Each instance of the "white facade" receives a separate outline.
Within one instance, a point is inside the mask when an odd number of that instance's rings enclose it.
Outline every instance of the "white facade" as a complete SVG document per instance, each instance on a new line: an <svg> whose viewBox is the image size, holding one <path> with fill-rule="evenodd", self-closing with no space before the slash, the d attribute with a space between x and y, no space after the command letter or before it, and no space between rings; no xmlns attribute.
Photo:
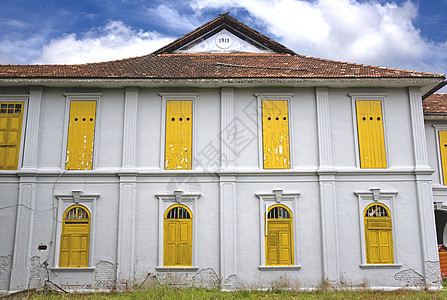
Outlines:
<svg viewBox="0 0 447 300"><path fill-rule="evenodd" d="M104 281L111 285L115 278L137 282L149 272L155 274L172 270L161 268L162 217L167 205L160 194L175 200L175 191L183 191L183 196L197 195L191 199L180 201L190 207L194 215L193 269L184 271L200 274L200 270L211 269L223 280L236 274L238 282L265 287L283 273L304 287L318 286L326 277L330 282L357 285L379 286L406 286L408 273L412 273L411 283L428 276L431 283L438 283L438 268L434 226L424 226L434 222L431 201L431 170L427 163L419 168L415 163L418 155L427 157L427 153L416 153L413 140L417 140L414 122L422 122L422 111L412 112L411 100L421 102L421 98L411 99L406 89L242 88L205 89L195 88L178 90L178 95L196 94L194 106L195 123L193 137L195 165L192 170L175 171L163 170L162 123L163 89L70 89L70 97L64 88L41 88L41 97L32 98L36 90L16 89L2 89L2 95L29 95L28 125L36 114L39 120L35 130L37 140L29 151L22 149L22 153L37 156L29 170L1 171L2 209L2 237L6 242L1 244L2 264L1 290L12 291L43 283L47 275L43 263L47 262L52 280L58 284L97 288ZM290 125L292 168L288 170L263 170L261 165L258 126L258 94L290 96ZM389 168L381 170L365 170L358 167L351 94L383 96ZM75 95L99 97L94 166L92 171L65 171L63 150L66 143L67 119L67 100ZM74 201L76 191L80 191L79 202L92 212L91 243L88 269L58 269L61 214ZM275 191L280 195L280 201L292 209L294 226L295 267L263 267L265 262L262 236L265 204L277 203ZM373 189L378 189L379 202L386 204L392 212L395 264L371 267L365 264L364 239L361 214L365 205L374 201ZM31 101L38 101L40 109L33 112ZM48 250L38 250L38 245L46 245ZM224 140L220 140L220 134L228 134Z"/></svg>
<svg viewBox="0 0 447 300"><path fill-rule="evenodd" d="M389 81L383 84L373 80L361 86L341 80L314 83L286 82L271 84L262 81L231 83L223 81L191 83L185 80L174 87L171 82L152 84L99 82L86 85L42 83L30 88L26 85L0 86L0 102L22 99L26 107L22 136L19 170L0 172L0 291L7 292L42 286L47 279L67 289L107 289L116 286L120 288L142 282L149 273L165 280L171 275L190 284L210 286L217 284L229 289L238 287L267 288L286 278L290 285L311 288L327 283L343 287L372 287L441 286L433 208L432 184L439 186L436 154L425 145L433 143L432 127L424 125L421 90L425 83ZM74 99L97 100L93 170L65 170L65 153L67 145L69 104ZM164 170L166 100L177 98L193 100L192 170ZM263 170L261 100L287 99L289 112L290 169ZM383 169L361 169L359 161L359 151L354 103L356 99L380 100L382 104L387 167ZM185 205L193 213L192 262L191 267L167 267L163 265L163 217L168 207L177 203ZM85 207L91 215L88 268L59 268L63 212L74 203ZM280 266L265 265L265 214L267 207L280 203L291 210L293 229L293 265ZM371 203L381 203L391 211L394 264L367 264L365 257L364 209Z"/></svg>

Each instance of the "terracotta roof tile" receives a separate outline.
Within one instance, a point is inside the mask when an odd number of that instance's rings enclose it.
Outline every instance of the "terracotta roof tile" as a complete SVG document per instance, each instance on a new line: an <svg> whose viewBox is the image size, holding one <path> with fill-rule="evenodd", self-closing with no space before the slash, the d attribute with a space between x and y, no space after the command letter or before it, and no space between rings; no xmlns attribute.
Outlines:
<svg viewBox="0 0 447 300"><path fill-rule="evenodd" d="M439 74L402 70L327 60L304 56L284 54L246 53L182 53L180 54L161 54L157 55L151 54L145 56L106 62L75 65L0 65L0 78L78 78L157 79L238 78L376 78L445 78L443 74Z"/></svg>
<svg viewBox="0 0 447 300"><path fill-rule="evenodd" d="M423 100L423 110L425 114L447 114L447 94L445 93L440 93L436 94L433 94Z"/></svg>

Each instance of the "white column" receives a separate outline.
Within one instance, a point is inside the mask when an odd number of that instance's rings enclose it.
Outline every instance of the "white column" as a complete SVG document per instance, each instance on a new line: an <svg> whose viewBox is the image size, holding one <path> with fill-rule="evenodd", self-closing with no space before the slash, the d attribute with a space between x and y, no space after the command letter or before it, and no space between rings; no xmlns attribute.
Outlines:
<svg viewBox="0 0 447 300"><path fill-rule="evenodd" d="M122 167L119 173L120 179L119 211L117 249L117 288L123 290L131 287L133 283L134 267L134 250L135 228L134 220L135 216L136 184L136 142L138 103L138 87L128 87L125 91L124 128L123 129L123 148Z"/></svg>
<svg viewBox="0 0 447 300"><path fill-rule="evenodd" d="M415 87L410 87L409 92L413 137L416 167L415 169L417 188L417 197L419 214L420 236L422 244L422 256L424 263L424 273L425 281L427 286L439 286L441 283L441 277L437 247L436 228L434 216L432 188L432 171L428 163L425 131L422 106L422 99L420 89Z"/></svg>
<svg viewBox="0 0 447 300"><path fill-rule="evenodd" d="M35 183L36 177L33 176L29 177L21 177L19 185L19 195L18 200L16 221L14 246L10 282L10 292L28 289L29 273L29 267L31 248L31 243L33 227L33 221L36 183Z"/></svg>
<svg viewBox="0 0 447 300"><path fill-rule="evenodd" d="M122 169L131 169L131 170L136 168L136 138L137 126L138 92L138 88L132 88L126 88L125 95L124 125L123 138L123 150L122 165Z"/></svg>
<svg viewBox="0 0 447 300"><path fill-rule="evenodd" d="M136 176L122 176L121 174L120 181L119 212L118 226L117 265L117 288L121 290L128 288L130 288L133 283L134 265L134 252L135 226L134 222L135 218L135 208L136 186Z"/></svg>
<svg viewBox="0 0 447 300"><path fill-rule="evenodd" d="M320 201L322 250L323 256L323 280L327 280L331 283L336 284L339 282L339 251L338 240L336 198L335 170L333 166L332 157L330 122L330 114L328 93L328 89L323 87L316 87L316 97L318 136L319 152L319 169Z"/></svg>
<svg viewBox="0 0 447 300"><path fill-rule="evenodd" d="M237 245L236 241L237 237L236 224L236 178L233 176L221 176L220 179L220 276L222 279L222 287L229 289L235 288L234 284L236 283L237 277Z"/></svg>
<svg viewBox="0 0 447 300"><path fill-rule="evenodd" d="M37 165L38 141L39 136L40 116L42 93L42 88L31 88L29 94L29 98L27 114L26 123L26 137L24 140L23 165L22 170L36 171Z"/></svg>
<svg viewBox="0 0 447 300"><path fill-rule="evenodd" d="M328 93L328 88L316 88L317 114L318 137L319 147L319 159L320 169L324 168L328 168L333 169L332 156L331 138L330 121L330 115Z"/></svg>
<svg viewBox="0 0 447 300"><path fill-rule="evenodd" d="M428 164L425 130L423 115L422 100L420 89L412 86L409 90L410 105L411 113L412 126L414 147L415 155L416 166L416 170L422 169L423 170L429 170L431 169Z"/></svg>
<svg viewBox="0 0 447 300"><path fill-rule="evenodd" d="M221 91L221 169L234 169L234 157L235 149L234 138L236 127L235 129L234 117L234 92L232 88L222 88Z"/></svg>

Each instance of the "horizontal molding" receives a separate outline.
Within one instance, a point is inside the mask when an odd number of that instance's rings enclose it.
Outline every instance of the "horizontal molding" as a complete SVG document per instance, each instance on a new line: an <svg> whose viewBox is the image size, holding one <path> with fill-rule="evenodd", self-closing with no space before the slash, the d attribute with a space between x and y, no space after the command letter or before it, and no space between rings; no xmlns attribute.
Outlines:
<svg viewBox="0 0 447 300"><path fill-rule="evenodd" d="M199 267L195 266L193 267L155 267L156 271L161 272L197 272L199 269Z"/></svg>
<svg viewBox="0 0 447 300"><path fill-rule="evenodd" d="M295 270L299 270L301 269L301 265L288 265L286 266L259 266L258 269L262 271L284 271Z"/></svg>
<svg viewBox="0 0 447 300"><path fill-rule="evenodd" d="M360 268L365 269L397 269L402 267L402 264L359 264Z"/></svg>

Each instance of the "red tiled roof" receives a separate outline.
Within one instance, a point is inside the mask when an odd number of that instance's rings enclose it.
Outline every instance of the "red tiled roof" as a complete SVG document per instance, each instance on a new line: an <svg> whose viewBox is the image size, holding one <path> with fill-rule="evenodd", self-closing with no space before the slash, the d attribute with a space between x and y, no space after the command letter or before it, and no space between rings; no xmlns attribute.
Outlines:
<svg viewBox="0 0 447 300"><path fill-rule="evenodd" d="M438 93L440 94L433 94L423 100L423 110L425 114L447 114L447 94L443 93Z"/></svg>
<svg viewBox="0 0 447 300"><path fill-rule="evenodd" d="M444 74L439 74L402 70L326 60L298 55L283 54L247 53L180 53L178 54L168 54L150 55L114 61L76 65L0 65L0 78L95 78L118 79L180 79L245 78L445 78Z"/></svg>

